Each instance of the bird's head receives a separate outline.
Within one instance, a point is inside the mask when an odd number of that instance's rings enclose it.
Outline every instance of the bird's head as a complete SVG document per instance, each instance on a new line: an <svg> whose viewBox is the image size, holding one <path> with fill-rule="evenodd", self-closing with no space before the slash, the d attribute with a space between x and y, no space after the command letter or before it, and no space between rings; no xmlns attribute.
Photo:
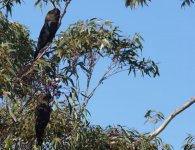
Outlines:
<svg viewBox="0 0 195 150"><path fill-rule="evenodd" d="M59 21L60 15L60 10L57 8L55 8L51 10L47 13L46 20L51 21Z"/></svg>
<svg viewBox="0 0 195 150"><path fill-rule="evenodd" d="M52 101L52 97L50 93L45 93L47 94L44 94L40 101L42 103L48 104Z"/></svg>

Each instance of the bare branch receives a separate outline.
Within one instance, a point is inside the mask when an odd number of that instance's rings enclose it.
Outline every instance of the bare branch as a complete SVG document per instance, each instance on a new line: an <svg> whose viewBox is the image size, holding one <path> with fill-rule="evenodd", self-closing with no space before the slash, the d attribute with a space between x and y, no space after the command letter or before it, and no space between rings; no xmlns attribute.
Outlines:
<svg viewBox="0 0 195 150"><path fill-rule="evenodd" d="M163 131L167 125L168 125L173 118L183 111L189 107L194 103L195 103L195 97L192 97L192 98L179 108L168 117L159 128L154 131L154 132L149 135L148 140L150 141Z"/></svg>
<svg viewBox="0 0 195 150"><path fill-rule="evenodd" d="M66 13L67 12L67 8L71 1L72 0L67 0L64 7L63 11L60 17L59 22L58 29L61 25L61 23L62 19Z"/></svg>
<svg viewBox="0 0 195 150"><path fill-rule="evenodd" d="M110 77L109 74L112 70L113 68L114 63L112 62L111 62L107 69L107 70L100 79L98 83L93 89L90 93L88 97L88 95L85 95L87 99L85 101L83 105L83 107L86 107L87 104L91 98L94 94L96 90L103 82L105 80L109 77Z"/></svg>
<svg viewBox="0 0 195 150"><path fill-rule="evenodd" d="M112 61L108 67L106 72L103 74L98 83L93 89L90 93L89 96L86 92L85 95L85 100L83 106L84 107L86 107L87 104L94 94L97 89L103 82L105 80L117 74L118 73L129 70L127 69L117 70L120 68L114 69L116 66L116 64ZM87 91L88 93L88 88L89 84L88 82ZM90 79L89 77L89 83L90 81L91 77Z"/></svg>

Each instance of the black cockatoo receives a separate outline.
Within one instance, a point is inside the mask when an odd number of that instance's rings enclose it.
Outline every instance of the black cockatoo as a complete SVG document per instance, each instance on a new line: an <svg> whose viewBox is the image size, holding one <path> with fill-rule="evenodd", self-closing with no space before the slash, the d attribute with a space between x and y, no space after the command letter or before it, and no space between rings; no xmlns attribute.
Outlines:
<svg viewBox="0 0 195 150"><path fill-rule="evenodd" d="M54 37L58 29L60 14L60 10L58 8L54 8L54 9L49 11L47 14L46 19L45 17L45 22L42 28L39 36L36 50L34 56L34 58L35 60L38 55L41 49L45 47L47 43L52 42L52 40Z"/></svg>
<svg viewBox="0 0 195 150"><path fill-rule="evenodd" d="M51 100L52 96L49 94L47 94L40 99L40 101L35 110L35 120L36 118L35 127L37 143L37 146L41 146L43 142L44 135L44 131L50 119L50 114L52 110L50 105L49 104Z"/></svg>

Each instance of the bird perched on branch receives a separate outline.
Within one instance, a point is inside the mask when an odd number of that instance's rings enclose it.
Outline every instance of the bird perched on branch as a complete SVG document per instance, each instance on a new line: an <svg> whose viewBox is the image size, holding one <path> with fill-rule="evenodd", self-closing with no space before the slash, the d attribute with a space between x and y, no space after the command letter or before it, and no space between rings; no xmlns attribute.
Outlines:
<svg viewBox="0 0 195 150"><path fill-rule="evenodd" d="M43 142L44 132L45 129L50 119L50 114L52 110L50 105L49 104L51 100L52 97L51 94L47 94L43 96L40 100L40 101L35 110L35 115L36 119L35 126L36 136L37 142L37 146L41 146Z"/></svg>
<svg viewBox="0 0 195 150"><path fill-rule="evenodd" d="M49 11L47 14L46 19L45 17L45 22L42 28L39 36L36 50L34 56L34 58L35 60L38 55L41 49L45 47L50 41L51 43L58 29L59 22L60 16L60 10L58 8L54 8L54 9Z"/></svg>

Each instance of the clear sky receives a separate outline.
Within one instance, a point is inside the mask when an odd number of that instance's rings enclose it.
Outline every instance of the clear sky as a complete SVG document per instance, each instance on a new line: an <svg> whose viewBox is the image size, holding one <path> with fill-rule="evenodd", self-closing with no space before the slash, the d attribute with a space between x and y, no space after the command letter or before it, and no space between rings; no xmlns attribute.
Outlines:
<svg viewBox="0 0 195 150"><path fill-rule="evenodd" d="M77 21L89 19L95 17L113 21L115 26L119 26L125 36L133 36L135 32L139 33L145 38L143 52L142 56L148 58L152 59L159 63L160 77L154 78L128 76L126 72L117 75L106 81L97 91L89 104L88 108L91 113L90 119L92 124L98 124L103 126L120 124L137 130L141 132L145 132L152 131L152 126L144 124L144 116L147 110L152 109L163 112L166 117L190 98L195 95L195 63L194 59L195 55L195 6L183 8L180 7L181 1L175 0L153 1L143 8L140 7L134 10L130 10L130 8L125 8L124 4L124 0L78 0L80 1L73 0L64 19L60 30L66 29L68 25ZM195 106L192 106L174 119L160 136L164 141L173 145L176 150L181 148L182 144L188 133L195 135ZM50 8L44 8L42 14L38 7L36 8L33 7L34 0L25 0L25 3L20 6L14 8L12 20L20 22L26 25L29 29L31 33L31 37L36 41L43 23L45 15ZM96 70L95 76L99 76L104 72L100 70L103 65ZM94 84L98 81L94 79Z"/></svg>

